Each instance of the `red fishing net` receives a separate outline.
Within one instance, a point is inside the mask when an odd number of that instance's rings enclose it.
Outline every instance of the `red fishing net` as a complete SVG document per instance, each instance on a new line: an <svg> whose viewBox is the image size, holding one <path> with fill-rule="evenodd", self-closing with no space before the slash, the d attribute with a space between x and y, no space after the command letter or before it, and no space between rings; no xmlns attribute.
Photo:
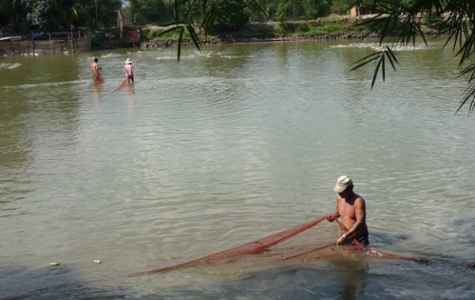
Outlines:
<svg viewBox="0 0 475 300"><path fill-rule="evenodd" d="M425 260L413 259L387 253L364 247L354 239L351 244L338 246L335 244L342 231L346 230L340 222L327 222L325 217L317 219L271 235L227 250L191 260L155 269L131 274L130 276L137 276L167 271L183 267L195 267L204 265L209 266L213 265L234 264L253 266L264 264L298 261L308 262L319 259L336 257L341 256L349 256L362 255L411 260L425 262Z"/></svg>

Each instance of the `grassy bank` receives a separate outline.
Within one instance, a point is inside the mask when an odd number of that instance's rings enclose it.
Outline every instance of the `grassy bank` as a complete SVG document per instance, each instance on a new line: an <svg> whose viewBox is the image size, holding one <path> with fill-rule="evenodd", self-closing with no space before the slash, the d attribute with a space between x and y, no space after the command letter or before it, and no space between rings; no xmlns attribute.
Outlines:
<svg viewBox="0 0 475 300"><path fill-rule="evenodd" d="M336 16L338 15L314 20L296 21L290 21L286 22L284 28L276 22L256 23L249 23L245 27L238 30L230 28L216 28L213 32L206 34L196 27L200 43L214 43L243 42L269 40L286 40L309 39L339 39L362 38L365 34L365 28L361 23L361 19L349 16ZM165 28L152 25L142 26L144 44L155 46L173 46L177 44L178 38L178 32L170 32L163 35L159 35L167 29ZM184 45L192 44L191 40L187 32L184 33ZM428 33L434 32L428 26L426 32Z"/></svg>
<svg viewBox="0 0 475 300"><path fill-rule="evenodd" d="M245 27L235 31L231 28L217 28L212 32L207 35L198 28L196 29L200 40L218 40L222 41L231 40L273 39L284 39L314 37L325 35L348 35L361 34L362 30L361 26L355 22L355 18L348 16L337 16L313 20L301 21L290 21L286 23L284 31L277 22L255 23L248 23ZM159 35L167 29L165 28L152 25L142 27L143 38L146 43L160 43L178 40L178 32L170 32L163 35ZM184 40L191 40L185 31Z"/></svg>

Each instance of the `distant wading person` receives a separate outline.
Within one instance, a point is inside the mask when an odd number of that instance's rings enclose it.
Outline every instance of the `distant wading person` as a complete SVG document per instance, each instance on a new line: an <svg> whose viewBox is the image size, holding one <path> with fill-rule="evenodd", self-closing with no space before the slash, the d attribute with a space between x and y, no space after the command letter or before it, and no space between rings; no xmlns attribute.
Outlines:
<svg viewBox="0 0 475 300"><path fill-rule="evenodd" d="M353 191L353 183L350 177L343 175L338 178L334 190L338 195L336 198L336 209L334 213L327 216L327 220L331 222L340 217L341 217L341 221L348 231L339 237L336 243L341 244L355 239L363 245L365 246L369 244L369 234L366 222L366 207L364 199Z"/></svg>
<svg viewBox="0 0 475 300"><path fill-rule="evenodd" d="M94 58L94 61L91 65L91 70L93 74L93 83L95 84L104 82L104 80L102 77L102 76L99 71L101 68L98 64L98 57Z"/></svg>
<svg viewBox="0 0 475 300"><path fill-rule="evenodd" d="M134 82L133 65L131 60L129 59L128 58L125 62L124 71L125 69L125 75L128 83L132 82L132 83Z"/></svg>

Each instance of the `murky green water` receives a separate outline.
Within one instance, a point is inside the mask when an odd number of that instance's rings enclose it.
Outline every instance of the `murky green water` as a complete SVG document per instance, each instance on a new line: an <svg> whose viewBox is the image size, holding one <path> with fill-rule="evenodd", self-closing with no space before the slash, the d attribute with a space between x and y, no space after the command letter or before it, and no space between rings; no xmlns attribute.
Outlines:
<svg viewBox="0 0 475 300"><path fill-rule="evenodd" d="M474 261L475 187L473 183L475 135L475 123L463 113L453 116L466 83L455 78L457 62L449 51L440 51L440 43L427 48L421 46L398 49L401 65L396 73L388 73L387 82L370 91L371 69L349 72L352 63L368 52L372 44L350 41L279 43L215 46L199 52L186 48L178 65L174 49L126 50L62 56L8 57L0 58L0 237L0 296L51 299L99 299L135 298L166 299L345 299L359 298L398 299L474 299L474 270L465 266ZM430 259L430 265L382 259L345 259L302 266L273 267L261 272L216 268L183 269L163 274L130 278L127 274L170 264L164 258L172 256L180 261L223 250L327 214L334 210L334 181L341 174L353 176L356 191L367 200L371 247L395 254ZM101 88L90 87L90 57L97 54L106 82ZM124 78L123 63L127 57L134 61L136 84L112 93ZM60 267L49 267L49 262L60 262Z"/></svg>

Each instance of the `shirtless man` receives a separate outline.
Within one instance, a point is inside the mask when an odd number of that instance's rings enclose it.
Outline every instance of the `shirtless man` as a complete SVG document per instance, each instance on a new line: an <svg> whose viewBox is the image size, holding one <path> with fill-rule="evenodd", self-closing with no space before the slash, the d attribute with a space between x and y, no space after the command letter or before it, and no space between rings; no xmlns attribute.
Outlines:
<svg viewBox="0 0 475 300"><path fill-rule="evenodd" d="M94 58L94 62L91 65L91 70L93 74L93 81L99 83L105 82L104 81L101 76L99 72L99 71L101 68L98 64L98 57Z"/></svg>
<svg viewBox="0 0 475 300"><path fill-rule="evenodd" d="M350 177L345 175L338 178L334 191L338 193L336 200L337 206L335 212L327 216L327 220L331 222L340 217L341 217L341 221L348 231L343 233L338 239L336 243L341 244L355 239L363 245L365 246L369 244L369 234L366 222L366 211L365 200L357 194L353 192L353 183Z"/></svg>

